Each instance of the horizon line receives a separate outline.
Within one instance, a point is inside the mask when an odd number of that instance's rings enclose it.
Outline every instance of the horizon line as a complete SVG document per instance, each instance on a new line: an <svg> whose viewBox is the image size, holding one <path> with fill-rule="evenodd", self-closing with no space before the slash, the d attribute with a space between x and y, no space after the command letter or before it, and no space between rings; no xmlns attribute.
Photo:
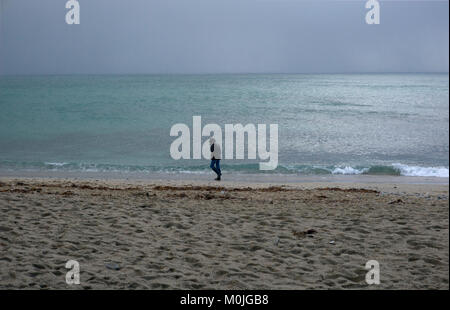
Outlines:
<svg viewBox="0 0 450 310"><path fill-rule="evenodd" d="M95 75L99 76L110 75L171 75L267 75L271 74L276 75L276 74L283 75L301 75L342 74L412 74L449 74L449 71L378 71L370 71L364 72L365 71L361 72L159 72L137 73L128 72L120 73L15 73L9 74L11 73L4 74L0 73L0 77L27 76L79 76L88 75L92 76Z"/></svg>

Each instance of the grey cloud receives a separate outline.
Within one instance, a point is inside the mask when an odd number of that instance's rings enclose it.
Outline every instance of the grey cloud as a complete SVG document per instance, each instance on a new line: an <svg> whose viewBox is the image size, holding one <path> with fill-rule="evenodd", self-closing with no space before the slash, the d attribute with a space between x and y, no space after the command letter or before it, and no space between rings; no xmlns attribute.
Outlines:
<svg viewBox="0 0 450 310"><path fill-rule="evenodd" d="M65 0L0 0L0 74L132 73L205 73L256 72L448 72L448 2L441 1L425 2L381 2L381 25L365 25L365 1L235 0L79 0L81 7L81 25L69 25L65 24Z"/></svg>

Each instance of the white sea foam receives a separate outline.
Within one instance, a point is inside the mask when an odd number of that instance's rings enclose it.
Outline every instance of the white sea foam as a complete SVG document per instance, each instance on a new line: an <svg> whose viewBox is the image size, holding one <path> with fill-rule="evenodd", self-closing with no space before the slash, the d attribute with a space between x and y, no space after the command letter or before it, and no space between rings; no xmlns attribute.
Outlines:
<svg viewBox="0 0 450 310"><path fill-rule="evenodd" d="M336 174L351 175L356 175L361 174L367 171L368 170L367 168L359 169L354 168L349 166L348 166L341 168L342 167L338 167L333 170L332 169L332 174Z"/></svg>
<svg viewBox="0 0 450 310"><path fill-rule="evenodd" d="M372 174L398 175L405 176L436 177L449 178L449 167L429 167L415 166L398 163L394 163L386 166L356 167L342 165L336 167L304 166L299 167L294 165L279 165L289 172L297 172L301 174L317 174L330 173L334 175L349 175ZM160 167L160 169L153 167L123 166L117 165L102 165L82 163L54 162L45 162L45 168L52 170L95 172L148 172L178 173L185 174L200 175L210 173L210 171L206 165L203 169L198 170L198 166L194 169L184 168L177 169ZM237 172L255 171L245 165L242 167L238 166L229 167L227 168Z"/></svg>
<svg viewBox="0 0 450 310"><path fill-rule="evenodd" d="M398 163L396 163L392 165L394 168L399 170L401 175L406 176L413 176L436 177L441 177L448 178L449 176L449 169L444 167L430 167L410 166Z"/></svg>
<svg viewBox="0 0 450 310"><path fill-rule="evenodd" d="M45 165L53 166L57 167L61 167L68 164L69 163L63 162L45 162Z"/></svg>

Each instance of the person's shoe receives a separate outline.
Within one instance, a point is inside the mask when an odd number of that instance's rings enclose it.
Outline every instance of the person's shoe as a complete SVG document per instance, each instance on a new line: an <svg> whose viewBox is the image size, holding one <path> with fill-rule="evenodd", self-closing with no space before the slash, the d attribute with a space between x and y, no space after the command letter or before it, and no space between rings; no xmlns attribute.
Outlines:
<svg viewBox="0 0 450 310"><path fill-rule="evenodd" d="M214 179L217 181L220 181L221 179L221 177L219 175L218 177Z"/></svg>

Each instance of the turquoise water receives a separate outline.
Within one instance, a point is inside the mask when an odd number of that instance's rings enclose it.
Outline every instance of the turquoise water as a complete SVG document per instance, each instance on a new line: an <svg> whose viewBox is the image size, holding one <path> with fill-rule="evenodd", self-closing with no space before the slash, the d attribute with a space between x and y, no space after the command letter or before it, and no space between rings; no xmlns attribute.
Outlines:
<svg viewBox="0 0 450 310"><path fill-rule="evenodd" d="M192 128L192 115L202 115L202 124L216 123L223 127L227 123L279 124L279 166L275 171L266 173L313 174L381 174L435 176L448 177L449 157L449 74L390 74L292 75L271 74L267 75L146 75L124 76L48 76L0 77L0 170L135 171L160 171L187 173L209 173L207 160L172 160L168 150L174 138L169 135L171 125L182 122ZM221 162L225 173L263 173L258 170L258 160L225 160Z"/></svg>

